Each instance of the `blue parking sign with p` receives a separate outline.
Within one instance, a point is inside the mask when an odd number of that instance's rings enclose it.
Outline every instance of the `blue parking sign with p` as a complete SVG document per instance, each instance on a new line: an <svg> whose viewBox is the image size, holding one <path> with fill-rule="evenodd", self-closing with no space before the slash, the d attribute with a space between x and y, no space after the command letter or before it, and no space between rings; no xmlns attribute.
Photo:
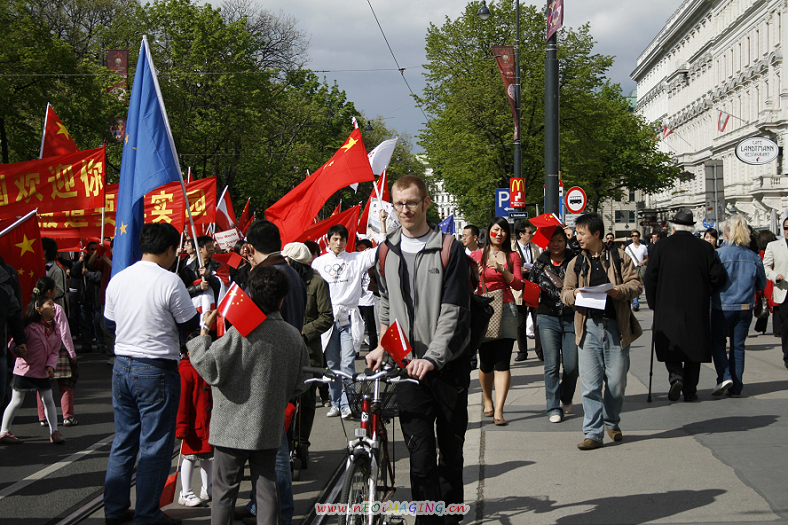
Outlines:
<svg viewBox="0 0 788 525"><path fill-rule="evenodd" d="M510 188L495 188L495 216L508 217L508 213L516 210L510 206Z"/></svg>

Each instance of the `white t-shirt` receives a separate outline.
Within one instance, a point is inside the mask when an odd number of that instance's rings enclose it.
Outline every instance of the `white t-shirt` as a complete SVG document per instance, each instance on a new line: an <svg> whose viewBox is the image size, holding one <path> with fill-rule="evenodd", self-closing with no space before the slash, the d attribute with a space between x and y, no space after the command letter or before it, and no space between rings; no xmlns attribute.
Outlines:
<svg viewBox="0 0 788 525"><path fill-rule="evenodd" d="M633 262L636 266L643 262L645 258L648 254L648 250L646 245L642 243L636 247L634 243L632 243L625 248L625 252L629 255Z"/></svg>
<svg viewBox="0 0 788 525"><path fill-rule="evenodd" d="M106 292L105 318L116 322L115 355L136 358L163 359L179 360L179 343L177 323L185 323L196 315L196 310L183 282L178 275L162 268L158 264L147 261L140 261L116 274L109 282Z"/></svg>
<svg viewBox="0 0 788 525"><path fill-rule="evenodd" d="M357 308L362 292L361 281L367 270L375 264L377 249L369 249L362 252L356 252L350 253L343 251L337 256L331 251L313 260L312 266L328 284L332 303L335 307L340 305L349 308Z"/></svg>

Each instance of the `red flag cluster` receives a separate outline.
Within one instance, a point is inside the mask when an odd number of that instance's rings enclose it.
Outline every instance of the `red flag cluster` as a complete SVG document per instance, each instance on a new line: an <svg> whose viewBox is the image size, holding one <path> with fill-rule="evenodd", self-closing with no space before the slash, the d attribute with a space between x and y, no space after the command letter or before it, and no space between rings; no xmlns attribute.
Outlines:
<svg viewBox="0 0 788 525"><path fill-rule="evenodd" d="M406 366L404 359L412 350L411 346L399 323L396 319L389 327L381 339L380 344L398 365L403 368Z"/></svg>
<svg viewBox="0 0 788 525"><path fill-rule="evenodd" d="M17 271L23 298L23 306L27 305L36 282L41 277L46 275L44 255L39 228L35 216L34 210L14 224L5 224L11 221L4 221L4 226L8 229L0 232L0 251L6 263L13 267Z"/></svg>

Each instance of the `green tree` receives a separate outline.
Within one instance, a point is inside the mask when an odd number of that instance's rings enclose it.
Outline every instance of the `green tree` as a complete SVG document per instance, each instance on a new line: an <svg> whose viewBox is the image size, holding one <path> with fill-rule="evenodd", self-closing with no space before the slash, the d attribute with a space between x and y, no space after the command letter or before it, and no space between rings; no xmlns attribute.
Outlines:
<svg viewBox="0 0 788 525"><path fill-rule="evenodd" d="M491 45L514 45L516 3L512 0L489 3L491 17L484 22L476 15L480 2L470 2L461 16L454 20L446 19L441 28L431 24L427 34L427 86L420 101L432 118L419 138L437 178L443 179L446 190L457 196L458 206L470 222L485 224L494 212L494 188L508 186L508 179L513 173L513 119L506 94L491 49ZM580 153L594 151L586 140L596 140L584 133L599 103L589 108L602 91L616 91L604 77L613 61L612 57L594 53L589 27L585 25L576 30L565 28L559 32L559 73L561 152L562 169L578 174ZM528 206L543 202L544 165L544 98L545 20L543 12L535 6L522 5L520 9L521 37L520 51L522 175L526 183Z"/></svg>

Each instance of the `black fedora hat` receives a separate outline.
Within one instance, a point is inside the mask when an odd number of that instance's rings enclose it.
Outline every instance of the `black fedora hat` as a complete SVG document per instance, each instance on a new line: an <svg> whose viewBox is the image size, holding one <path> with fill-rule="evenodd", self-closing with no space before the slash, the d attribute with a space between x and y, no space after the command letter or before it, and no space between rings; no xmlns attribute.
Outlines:
<svg viewBox="0 0 788 525"><path fill-rule="evenodd" d="M696 223L695 222L691 210L684 208L680 208L676 213L673 219L670 220L670 222L681 225L692 226Z"/></svg>

